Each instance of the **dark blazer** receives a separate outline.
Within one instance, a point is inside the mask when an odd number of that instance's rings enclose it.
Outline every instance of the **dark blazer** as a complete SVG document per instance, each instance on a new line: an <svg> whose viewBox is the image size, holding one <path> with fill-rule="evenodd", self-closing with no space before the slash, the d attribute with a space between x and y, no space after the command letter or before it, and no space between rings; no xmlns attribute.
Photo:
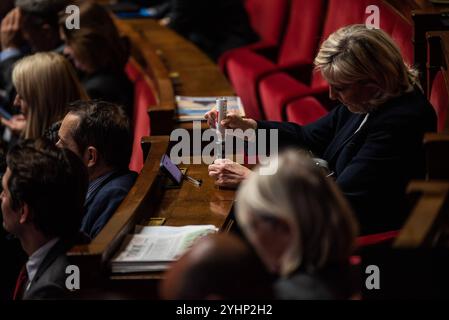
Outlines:
<svg viewBox="0 0 449 320"><path fill-rule="evenodd" d="M90 75L81 76L81 81L87 93L91 99L96 99L110 102L118 104L124 107L125 111L131 120L134 103L134 88L132 82L127 77L125 73L117 74L110 72L105 72L101 71Z"/></svg>
<svg viewBox="0 0 449 320"><path fill-rule="evenodd" d="M172 0L169 16L171 20L169 26L177 32L196 44L199 48L206 52L213 60L217 60L223 52L232 48L239 47L258 40L258 35L252 30L247 13L244 7L244 1L240 0L191 0L187 1L183 0Z"/></svg>
<svg viewBox="0 0 449 320"><path fill-rule="evenodd" d="M258 129L279 129L279 147L294 145L309 149L318 157L328 161L337 183L352 205L359 220L362 234L385 231L400 228L404 221L406 213L404 194L405 187L411 178L423 178L425 169L422 144L424 132L436 131L436 116L432 107L420 91L416 90L390 100L369 115L368 120L359 131L355 133L365 115L351 113L343 104L336 108L326 116L311 124L303 126L291 123L258 122Z"/></svg>
<svg viewBox="0 0 449 320"><path fill-rule="evenodd" d="M27 300L54 299L65 299L69 297L70 291L66 288L65 281L68 276L65 272L66 268L70 264L65 253L68 251L69 246L60 240L52 247L42 262L28 290L23 295L22 299Z"/></svg>
<svg viewBox="0 0 449 320"><path fill-rule="evenodd" d="M126 196L133 185L137 177L137 173L130 171L115 173L110 177L104 181L102 185L98 188L86 199L85 206L85 215L82 221L81 230L93 239L98 234L108 221Z"/></svg>

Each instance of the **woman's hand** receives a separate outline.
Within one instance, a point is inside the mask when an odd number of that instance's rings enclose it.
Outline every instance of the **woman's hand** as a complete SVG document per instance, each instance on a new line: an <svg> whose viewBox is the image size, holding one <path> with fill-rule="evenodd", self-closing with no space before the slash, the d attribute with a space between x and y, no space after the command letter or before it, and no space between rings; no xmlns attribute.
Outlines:
<svg viewBox="0 0 449 320"><path fill-rule="evenodd" d="M231 188L237 188L241 182L247 178L251 174L251 170L239 164L228 159L216 159L208 168L210 176L216 179L215 183L217 186Z"/></svg>
<svg viewBox="0 0 449 320"><path fill-rule="evenodd" d="M17 114L19 115L14 115L8 120L4 118L1 118L1 124L7 127L11 130L13 134L18 135L25 131L27 121L24 115L22 114Z"/></svg>
<svg viewBox="0 0 449 320"><path fill-rule="evenodd" d="M22 18L21 16L21 12L19 8L15 8L8 13L1 22L0 33L1 44L2 50L8 49L13 48L19 49L23 41L20 28Z"/></svg>
<svg viewBox="0 0 449 320"><path fill-rule="evenodd" d="M228 111L226 118L222 120L221 124L224 128L229 129L241 129L244 131L248 129L257 129L257 123L255 120L247 118L243 118L239 115L238 111ZM218 113L214 108L212 110L206 113L204 117L207 121L208 125L212 128L216 128L216 124L218 117Z"/></svg>

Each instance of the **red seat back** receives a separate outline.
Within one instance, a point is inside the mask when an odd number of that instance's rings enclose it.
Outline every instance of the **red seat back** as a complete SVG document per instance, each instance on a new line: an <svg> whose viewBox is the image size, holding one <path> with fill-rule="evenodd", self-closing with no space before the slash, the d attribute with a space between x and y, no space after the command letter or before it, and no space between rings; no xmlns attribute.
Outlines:
<svg viewBox="0 0 449 320"><path fill-rule="evenodd" d="M133 147L132 154L129 166L129 169L138 172L140 172L144 165L143 155L140 142L142 137L150 135L150 122L148 114L148 110L149 106L156 104L156 99L151 86L149 79L145 76L140 68L134 60L130 60L126 66L126 72L129 78L134 84L134 103L132 124L133 132Z"/></svg>
<svg viewBox="0 0 449 320"><path fill-rule="evenodd" d="M279 52L278 63L281 66L288 66L294 64L312 64L316 52L320 33L325 9L325 1L321 0L291 0L290 15L287 29Z"/></svg>
<svg viewBox="0 0 449 320"><path fill-rule="evenodd" d="M448 116L449 102L449 95L448 90L449 86L447 84L442 71L438 71L433 81L429 99L436 112L438 121L438 132L441 132L449 128L449 121L447 121Z"/></svg>
<svg viewBox="0 0 449 320"><path fill-rule="evenodd" d="M252 28L257 32L261 39L265 42L273 45L278 44L283 30L285 17L288 10L288 0L246 0L245 3L246 10L247 10Z"/></svg>

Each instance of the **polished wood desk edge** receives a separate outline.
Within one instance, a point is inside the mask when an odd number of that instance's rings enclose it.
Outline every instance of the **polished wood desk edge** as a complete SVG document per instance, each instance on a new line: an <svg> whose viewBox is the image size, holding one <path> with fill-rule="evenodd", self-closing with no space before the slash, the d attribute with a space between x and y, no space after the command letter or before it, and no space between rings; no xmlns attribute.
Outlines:
<svg viewBox="0 0 449 320"><path fill-rule="evenodd" d="M156 97L158 101L158 106L174 109L175 107L175 93L169 76L169 72L158 54L157 54L156 49L151 46L141 33L137 32L134 28L124 21L115 18L115 22L121 33L122 33L129 38L134 49L138 51L137 55L141 55L145 63L142 67L145 75L150 77L156 88ZM140 59L136 56L136 60L141 63Z"/></svg>
<svg viewBox="0 0 449 320"><path fill-rule="evenodd" d="M449 181L423 181L417 180L411 182L407 189L407 193L411 194L416 193L420 194L409 217L400 232L393 245L396 248L411 248L431 245L432 237L432 231L434 231L438 221L444 213L443 210L444 206L447 205L449 192Z"/></svg>
<svg viewBox="0 0 449 320"><path fill-rule="evenodd" d="M150 151L146 159L145 164L134 185L119 207L101 232L87 245L76 246L68 252L68 256L100 256L102 262L107 260L133 226L138 219L139 207L142 203L144 198L148 195L155 183L159 174L159 166L162 155L166 152L168 145L169 137L165 136L158 136L156 137L146 137L144 141L152 143Z"/></svg>
<svg viewBox="0 0 449 320"><path fill-rule="evenodd" d="M423 142L426 146L426 144L437 143L445 143L449 142L449 133L427 133L424 135L424 139Z"/></svg>

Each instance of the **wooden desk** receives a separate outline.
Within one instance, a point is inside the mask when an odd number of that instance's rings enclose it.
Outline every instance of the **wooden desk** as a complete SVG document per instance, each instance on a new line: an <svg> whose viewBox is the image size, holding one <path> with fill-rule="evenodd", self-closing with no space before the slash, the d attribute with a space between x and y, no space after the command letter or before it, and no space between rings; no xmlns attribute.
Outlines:
<svg viewBox="0 0 449 320"><path fill-rule="evenodd" d="M113 298L132 298L141 297L154 298L157 282L161 277L160 273L123 274L115 275L110 273L108 263L121 244L125 236L131 232L136 224L146 224L151 217L162 217L167 219L165 225L213 224L222 230L228 230L228 216L231 211L235 194L235 190L223 190L214 186L214 181L208 176L207 165L185 165L189 175L204 182L199 188L185 180L179 189L165 189L165 178L159 174L159 165L161 157L167 150L169 143L168 136L144 138L146 143L152 144L143 169L135 184L110 220L96 238L88 245L74 247L68 254L73 264L77 265L80 269L84 290L80 293L83 298L102 298L113 294Z"/></svg>
<svg viewBox="0 0 449 320"><path fill-rule="evenodd" d="M149 108L152 135L168 135L174 127L180 127L188 129L192 128L191 123L176 123L172 121L175 116L175 95L200 96L231 96L235 94L229 83L216 64L212 61L197 47L170 29L160 25L156 21L149 19L132 19L128 20L116 20L117 25L122 34L131 39L132 45L140 51L138 60L144 60L146 70L155 83L158 99L158 104Z"/></svg>

